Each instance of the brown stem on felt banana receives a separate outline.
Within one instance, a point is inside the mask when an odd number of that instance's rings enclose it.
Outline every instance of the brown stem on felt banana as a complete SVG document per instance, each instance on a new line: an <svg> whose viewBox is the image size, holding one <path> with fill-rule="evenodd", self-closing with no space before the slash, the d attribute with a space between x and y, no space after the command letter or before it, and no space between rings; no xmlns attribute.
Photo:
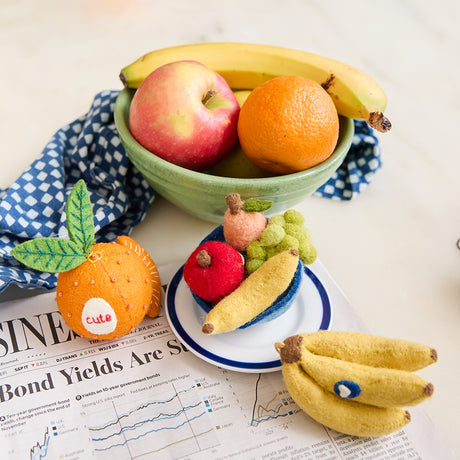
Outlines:
<svg viewBox="0 0 460 460"><path fill-rule="evenodd" d="M240 195L237 193L228 194L225 198L226 203L231 214L235 215L236 214L240 213L243 209L244 202L241 199Z"/></svg>
<svg viewBox="0 0 460 460"><path fill-rule="evenodd" d="M434 385L432 383L428 383L424 389L424 392L426 396L432 396L434 392Z"/></svg>
<svg viewBox="0 0 460 460"><path fill-rule="evenodd" d="M392 125L389 119L381 112L371 112L369 115L367 122L371 127L382 133L387 132L391 129Z"/></svg>
<svg viewBox="0 0 460 460"><path fill-rule="evenodd" d="M210 323L205 323L202 327L202 332L205 334L212 334L212 333L214 330L214 325Z"/></svg>
<svg viewBox="0 0 460 460"><path fill-rule="evenodd" d="M197 261L200 266L200 267L205 268L209 267L211 264L211 260L212 260L210 255L207 251L203 249L203 250L199 252L196 256Z"/></svg>
<svg viewBox="0 0 460 460"><path fill-rule="evenodd" d="M289 337L282 343L276 343L275 346L276 351L280 354L280 358L282 363L293 363L298 362L301 358L301 345L304 338L300 335L295 335L290 337Z"/></svg>

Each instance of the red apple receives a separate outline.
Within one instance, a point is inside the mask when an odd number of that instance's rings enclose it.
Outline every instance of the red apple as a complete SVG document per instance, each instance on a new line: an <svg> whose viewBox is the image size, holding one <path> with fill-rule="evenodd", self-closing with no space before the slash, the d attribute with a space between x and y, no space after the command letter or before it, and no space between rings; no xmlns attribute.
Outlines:
<svg viewBox="0 0 460 460"><path fill-rule="evenodd" d="M141 83L132 100L129 116L130 131L138 142L151 152L167 161L191 170L202 171L211 167L227 155L238 144L237 123L240 106L231 89L226 82L218 73L195 61L186 60L169 63L156 69Z"/></svg>

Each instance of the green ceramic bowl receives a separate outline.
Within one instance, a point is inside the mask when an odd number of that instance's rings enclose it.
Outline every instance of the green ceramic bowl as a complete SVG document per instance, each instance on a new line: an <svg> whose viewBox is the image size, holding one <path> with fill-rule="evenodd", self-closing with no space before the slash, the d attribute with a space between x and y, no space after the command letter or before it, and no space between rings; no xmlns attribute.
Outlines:
<svg viewBox="0 0 460 460"><path fill-rule="evenodd" d="M273 206L266 215L280 214L301 202L327 181L334 173L343 161L350 147L354 133L354 120L340 116L340 129L338 143L332 155L327 160L316 166L301 172L280 176L251 179L223 177L189 170L165 161L142 147L131 134L129 128L129 109L134 90L123 89L117 99L114 112L116 126L128 157L158 194L185 211L197 217L210 222L221 223L226 209L225 196L231 193L239 193L242 199L259 198L273 201Z"/></svg>

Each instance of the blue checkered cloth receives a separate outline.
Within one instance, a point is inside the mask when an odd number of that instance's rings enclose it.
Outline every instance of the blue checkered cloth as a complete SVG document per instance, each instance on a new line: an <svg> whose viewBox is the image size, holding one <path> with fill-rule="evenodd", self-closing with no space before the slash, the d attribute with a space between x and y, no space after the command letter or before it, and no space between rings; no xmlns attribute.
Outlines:
<svg viewBox="0 0 460 460"><path fill-rule="evenodd" d="M380 145L373 129L365 121L354 121L355 132L349 152L347 154L343 163L329 180L313 193L315 196L319 196L336 200L350 200L366 189L373 179L378 169L382 166L381 159Z"/></svg>
<svg viewBox="0 0 460 460"><path fill-rule="evenodd" d="M97 242L112 241L122 234L127 235L143 219L155 196L155 192L130 162L121 143L115 126L113 113L118 91L103 91L95 96L88 113L57 131L36 161L6 190L0 190L0 293L11 283L26 288L39 288L50 290L56 288L57 274L39 272L26 267L10 256L10 250L23 241L40 237L58 237L67 238L65 207L69 193L80 178L85 180L93 208L96 237Z"/></svg>
<svg viewBox="0 0 460 460"><path fill-rule="evenodd" d="M139 172L130 162L121 143L114 123L113 112L118 91L104 91L96 95L88 113L56 132L36 161L6 190L0 190L0 293L11 283L24 288L39 288L49 290L56 288L57 274L43 273L27 268L10 255L10 250L23 241L40 237L58 237L67 238L65 207L69 193L80 178L85 180L93 207L97 242L112 241L120 234L127 235L144 217L156 194ZM366 188L381 165L379 143L372 130L365 122L355 121L355 134L352 145L343 163L329 181L317 190L314 195L337 200L350 200Z"/></svg>

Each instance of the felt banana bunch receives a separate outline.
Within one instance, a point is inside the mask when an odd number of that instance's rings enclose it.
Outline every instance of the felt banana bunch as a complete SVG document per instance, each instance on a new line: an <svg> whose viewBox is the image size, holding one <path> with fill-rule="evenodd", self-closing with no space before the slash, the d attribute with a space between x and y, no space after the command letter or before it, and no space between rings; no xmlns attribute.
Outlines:
<svg viewBox="0 0 460 460"><path fill-rule="evenodd" d="M435 350L427 346L408 341L375 336L367 334L351 332L320 331L316 333L291 336L282 343L276 343L275 347L280 354L283 377L289 393L302 410L320 423L337 431L356 436L380 436L388 434L401 428L410 422L410 414L401 407L417 405L433 394L434 386L411 372L424 368L437 360L437 354Z"/></svg>

